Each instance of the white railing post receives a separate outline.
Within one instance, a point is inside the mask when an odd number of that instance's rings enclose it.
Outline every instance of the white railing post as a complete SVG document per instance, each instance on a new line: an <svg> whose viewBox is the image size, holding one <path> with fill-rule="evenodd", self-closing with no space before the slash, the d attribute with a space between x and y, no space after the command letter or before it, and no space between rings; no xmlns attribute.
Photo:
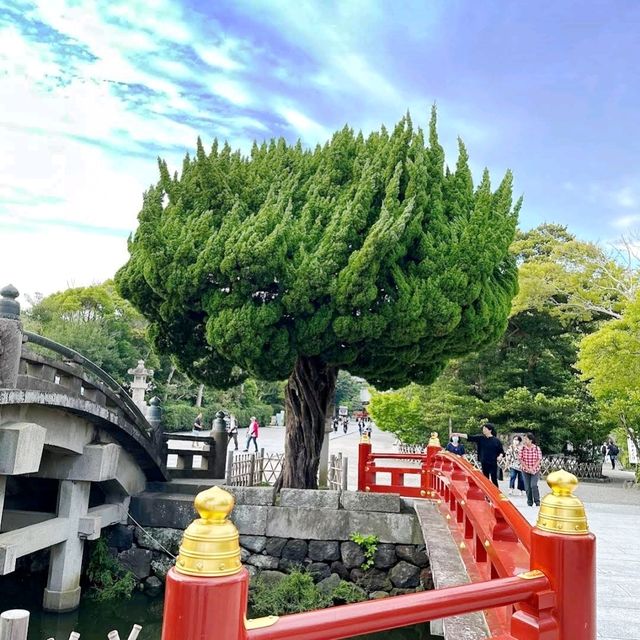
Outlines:
<svg viewBox="0 0 640 640"><path fill-rule="evenodd" d="M0 640L27 640L27 636L29 623L29 612L21 609L16 609L3 612L0 616Z"/></svg>

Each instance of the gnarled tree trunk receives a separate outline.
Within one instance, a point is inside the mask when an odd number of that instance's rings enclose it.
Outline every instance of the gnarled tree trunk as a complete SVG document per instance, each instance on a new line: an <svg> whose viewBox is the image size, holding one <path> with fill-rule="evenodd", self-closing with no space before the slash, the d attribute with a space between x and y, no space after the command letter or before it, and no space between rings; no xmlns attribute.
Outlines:
<svg viewBox="0 0 640 640"><path fill-rule="evenodd" d="M318 358L300 356L285 388L285 416L286 424L285 447L285 457L282 473L276 485L277 489L284 488L317 488L317 477L321 451L325 430L325 418L334 397L338 368L329 366Z"/></svg>

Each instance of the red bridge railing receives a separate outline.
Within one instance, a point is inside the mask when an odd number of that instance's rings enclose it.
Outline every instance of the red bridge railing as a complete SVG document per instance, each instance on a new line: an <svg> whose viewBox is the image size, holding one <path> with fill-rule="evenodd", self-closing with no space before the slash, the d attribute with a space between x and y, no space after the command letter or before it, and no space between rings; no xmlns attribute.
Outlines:
<svg viewBox="0 0 640 640"><path fill-rule="evenodd" d="M582 503L572 495L577 479L561 470L548 478L553 493L544 498L537 525L532 528L516 508L498 489L462 458L443 452L433 438L424 455L372 454L370 442L360 444L359 489L371 492L390 492L426 499L435 504L447 522L472 579L470 584L298 614L247 621L248 572L241 566L237 530L226 518L233 506L233 497L216 487L198 495L195 504L202 517L187 528L177 563L167 576L162 640L250 640L277 639L334 640L484 610L494 640L596 640L595 607L595 537L588 531ZM392 481L386 485L379 482L378 473L389 473ZM405 480L414 477L408 487Z"/></svg>

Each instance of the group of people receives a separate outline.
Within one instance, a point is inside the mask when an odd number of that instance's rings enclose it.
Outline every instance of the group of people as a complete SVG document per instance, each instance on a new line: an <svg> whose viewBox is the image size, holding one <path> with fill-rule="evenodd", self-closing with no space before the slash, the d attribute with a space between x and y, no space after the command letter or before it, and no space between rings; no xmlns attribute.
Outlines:
<svg viewBox="0 0 640 640"><path fill-rule="evenodd" d="M509 491L511 495L526 493L528 506L540 506L540 498L538 486L542 455L533 433L527 433L523 438L518 435L514 436L511 443L505 452L502 442L497 436L495 426L489 422L483 425L481 434L473 435L458 433L452 435L445 449L457 455L464 455L465 449L460 439L465 439L476 444L478 449L478 458L483 474L497 486L500 468L508 469L509 475Z"/></svg>
<svg viewBox="0 0 640 640"><path fill-rule="evenodd" d="M617 458L619 454L619 448L611 438L610 438L602 444L601 449L601 453L603 460L603 466L608 457L612 465L611 466L612 470L615 470L616 466Z"/></svg>
<svg viewBox="0 0 640 640"><path fill-rule="evenodd" d="M256 417L252 415L246 434L246 444L244 452L248 452L250 446L253 441L256 453L258 451L257 441L259 434L260 425ZM239 427L236 418L233 414L225 415L226 430L229 439L229 443L233 441L235 450L239 450L238 443L238 439ZM200 435L204 429L203 422L203 414L199 413L194 421L192 431L193 435Z"/></svg>
<svg viewBox="0 0 640 640"><path fill-rule="evenodd" d="M347 416L334 416L332 424L334 433L338 431L340 425L342 425L343 433L347 434L349 420Z"/></svg>

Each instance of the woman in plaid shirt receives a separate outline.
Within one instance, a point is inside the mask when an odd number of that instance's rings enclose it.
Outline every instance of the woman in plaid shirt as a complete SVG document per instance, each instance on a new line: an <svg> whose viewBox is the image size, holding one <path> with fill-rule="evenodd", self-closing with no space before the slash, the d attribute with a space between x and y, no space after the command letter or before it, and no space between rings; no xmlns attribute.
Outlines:
<svg viewBox="0 0 640 640"><path fill-rule="evenodd" d="M524 437L524 445L519 454L519 458L524 481L528 505L533 506L534 502L536 506L540 506L540 499L538 485L539 474L542 458L542 454L540 449L536 444L536 437L531 433L527 433Z"/></svg>

